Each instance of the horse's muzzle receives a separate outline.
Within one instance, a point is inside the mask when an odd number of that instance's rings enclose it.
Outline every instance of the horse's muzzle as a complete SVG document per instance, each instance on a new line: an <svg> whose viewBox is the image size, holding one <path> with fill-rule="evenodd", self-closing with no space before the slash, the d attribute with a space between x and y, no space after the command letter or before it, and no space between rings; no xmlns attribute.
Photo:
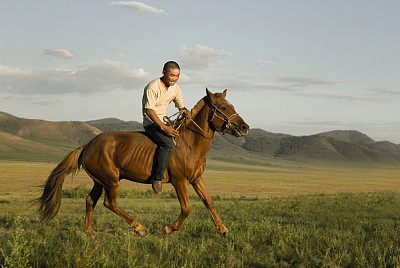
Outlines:
<svg viewBox="0 0 400 268"><path fill-rule="evenodd" d="M248 134L249 130L249 126L248 125L244 123L239 126L232 129L235 136L238 137L244 136Z"/></svg>

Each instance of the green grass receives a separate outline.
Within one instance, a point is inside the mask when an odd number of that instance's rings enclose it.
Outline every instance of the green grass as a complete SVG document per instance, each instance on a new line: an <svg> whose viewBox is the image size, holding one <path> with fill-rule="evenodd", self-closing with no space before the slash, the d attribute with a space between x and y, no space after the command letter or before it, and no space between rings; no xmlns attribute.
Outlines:
<svg viewBox="0 0 400 268"><path fill-rule="evenodd" d="M398 267L400 263L400 214L397 208L400 206L400 195L393 193L352 194L314 195L279 198L217 198L215 204L225 224L231 230L227 239L219 236L204 206L197 200L192 200L192 212L180 230L168 236L159 235L163 225L176 219L179 213L179 206L177 200L171 197L152 197L120 198L120 206L136 217L146 227L149 234L144 237L137 236L124 221L102 206L96 207L94 226L99 233L95 235L88 235L83 232L84 199L64 198L61 211L51 223L43 226L38 223L33 210L29 208L27 200L18 198L8 203L0 203L2 213L0 217L0 265L8 267L207 267Z"/></svg>
<svg viewBox="0 0 400 268"><path fill-rule="evenodd" d="M163 197L154 196L149 185L122 181L118 201L120 206L145 226L148 235L140 237L119 217L103 206L101 198L94 212L94 225L97 235L84 234L85 199L92 185L91 180L83 171L73 178L67 178L64 184L61 208L54 220L47 225L38 223L37 206L29 201L39 196L39 187L57 163L0 161L0 267L258 267L400 267L400 261L400 175L398 167L378 167L326 164L303 165L297 162L270 161L266 162L225 162L211 159L207 163L207 169L204 175L206 186L213 197L216 208L224 223L231 230L227 238L220 237L206 209L194 192L190 190L191 213L179 231L167 236L160 235L162 227L176 219L180 212L179 203L171 186L165 184Z"/></svg>

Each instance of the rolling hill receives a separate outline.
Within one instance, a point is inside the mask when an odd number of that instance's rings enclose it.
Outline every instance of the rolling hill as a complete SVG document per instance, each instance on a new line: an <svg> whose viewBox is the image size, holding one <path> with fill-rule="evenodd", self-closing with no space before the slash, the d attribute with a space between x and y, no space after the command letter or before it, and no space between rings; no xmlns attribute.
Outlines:
<svg viewBox="0 0 400 268"><path fill-rule="evenodd" d="M103 132L110 131L134 131L143 130L143 128L142 123L137 122L133 121L124 121L119 119L113 118L105 118L105 119L86 121L85 123L94 127L95 127Z"/></svg>
<svg viewBox="0 0 400 268"><path fill-rule="evenodd" d="M19 118L5 113L0 113L0 159L25 160L58 160L63 158L65 154L79 146L86 143L95 136L102 132L96 128L83 122L52 122L43 120Z"/></svg>
<svg viewBox="0 0 400 268"><path fill-rule="evenodd" d="M372 139L366 135L357 131L351 130L337 130L335 131L326 132L318 134L320 136L329 137L349 143L360 145L367 147L373 150L376 150L386 155L389 155L393 157L400 157L400 145L395 144L387 141L383 141L377 142Z"/></svg>
<svg viewBox="0 0 400 268"><path fill-rule="evenodd" d="M400 163L400 145L384 141L377 142L361 132L349 130L336 130L309 136L295 136L279 133L273 133L260 129L251 129L248 136L237 138L230 135L222 135L216 132L208 157L220 160L254 163L266 163L265 159L277 159L306 162L327 161L374 163ZM115 118L111 118L82 122L51 122L43 120L19 118L6 113L0 112L0 159L19 160L38 160L59 161L70 151L86 143L101 132L114 130L131 131L143 129L141 123L133 121L123 121Z"/></svg>
<svg viewBox="0 0 400 268"><path fill-rule="evenodd" d="M349 139L348 131L333 131L328 135L324 133L308 136L294 136L282 134L272 134L266 131L258 129L252 129L249 135L241 138L242 140L239 146L256 155L271 156L278 158L290 159L300 161L319 161L323 160L330 161L341 161L372 162L389 162L398 163L400 160L400 145L395 144L388 142L376 142L364 134L356 131L351 131L351 139ZM239 142L235 141L236 145Z"/></svg>

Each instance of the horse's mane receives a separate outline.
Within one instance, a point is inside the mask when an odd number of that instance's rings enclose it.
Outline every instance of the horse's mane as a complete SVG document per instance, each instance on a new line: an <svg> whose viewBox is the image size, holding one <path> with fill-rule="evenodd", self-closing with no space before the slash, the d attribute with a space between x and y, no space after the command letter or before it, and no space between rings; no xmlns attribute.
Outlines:
<svg viewBox="0 0 400 268"><path fill-rule="evenodd" d="M192 117L192 118L196 117L196 116L201 109L203 108L206 103L207 99L209 101L207 96L205 96L195 105L191 111ZM215 93L214 95L218 98L220 98L224 97L223 93Z"/></svg>
<svg viewBox="0 0 400 268"><path fill-rule="evenodd" d="M206 102L207 96L203 97L200 101L199 99L198 103L192 108L191 113L191 117L194 118L195 118L200 111L204 106Z"/></svg>

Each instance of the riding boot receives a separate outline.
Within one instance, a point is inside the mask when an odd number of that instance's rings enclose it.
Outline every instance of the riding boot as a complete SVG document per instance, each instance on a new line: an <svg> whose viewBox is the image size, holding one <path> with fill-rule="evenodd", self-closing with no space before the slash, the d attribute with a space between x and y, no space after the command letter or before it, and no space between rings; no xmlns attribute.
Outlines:
<svg viewBox="0 0 400 268"><path fill-rule="evenodd" d="M153 179L152 182L152 188L154 192L158 195L162 195L162 184L161 180Z"/></svg>

